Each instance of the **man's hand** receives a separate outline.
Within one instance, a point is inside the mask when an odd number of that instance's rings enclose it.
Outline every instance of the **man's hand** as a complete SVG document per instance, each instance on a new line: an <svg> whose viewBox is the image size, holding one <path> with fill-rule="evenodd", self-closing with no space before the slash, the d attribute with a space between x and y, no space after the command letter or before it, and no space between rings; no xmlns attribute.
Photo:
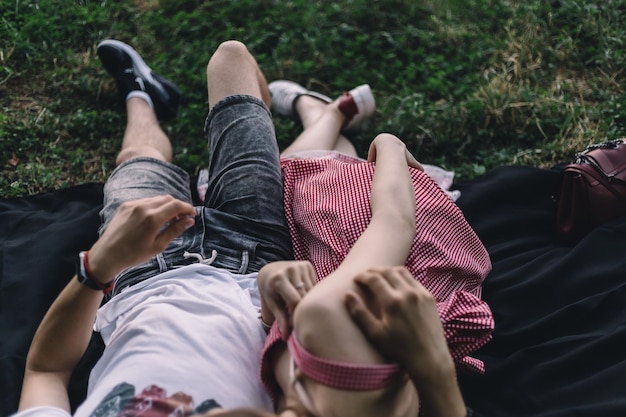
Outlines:
<svg viewBox="0 0 626 417"><path fill-rule="evenodd" d="M448 364L452 361L449 353L434 298L419 282L415 280L405 267L386 267L388 268L371 269L355 277L355 281L366 295L367 302L354 292L347 293L345 299L349 313L365 334L380 351L389 358L397 362L410 372L415 372L418 379L429 377L442 362Z"/></svg>
<svg viewBox="0 0 626 417"><path fill-rule="evenodd" d="M449 352L434 298L404 267L388 267L369 270L355 277L355 281L366 295L367 302L355 292L347 292L345 299L349 314L369 339L382 353L398 363L407 371L419 394L424 411L430 416L440 417L466 416L466 408L458 386L454 364Z"/></svg>
<svg viewBox="0 0 626 417"><path fill-rule="evenodd" d="M163 251L172 240L194 224L195 210L193 206L167 195L127 202L121 205L119 209L103 234L93 246L89 253L89 266L94 278L103 283L108 282L124 269L145 262L155 255Z"/></svg>
<svg viewBox="0 0 626 417"><path fill-rule="evenodd" d="M262 316L264 321L269 324L277 319L283 339L287 339L292 327L293 313L297 305L302 298L316 283L316 274L313 267L309 261L278 261L267 264L259 271L258 282L262 300Z"/></svg>

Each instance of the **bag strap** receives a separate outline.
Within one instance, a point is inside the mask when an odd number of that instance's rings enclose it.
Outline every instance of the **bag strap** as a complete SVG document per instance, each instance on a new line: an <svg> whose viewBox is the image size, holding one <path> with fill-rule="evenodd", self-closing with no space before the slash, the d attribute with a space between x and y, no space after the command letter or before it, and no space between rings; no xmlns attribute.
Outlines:
<svg viewBox="0 0 626 417"><path fill-rule="evenodd" d="M625 181L615 176L626 169L626 163L622 161L616 166L617 159L609 157L606 151L617 150L625 143L623 139L615 139L617 140L608 141L588 146L584 151L576 154L575 164L581 165L586 164L590 165L600 174L610 182L617 183L626 184ZM625 154L623 156L626 161L626 152L619 152ZM607 167L610 171L609 173L603 167Z"/></svg>

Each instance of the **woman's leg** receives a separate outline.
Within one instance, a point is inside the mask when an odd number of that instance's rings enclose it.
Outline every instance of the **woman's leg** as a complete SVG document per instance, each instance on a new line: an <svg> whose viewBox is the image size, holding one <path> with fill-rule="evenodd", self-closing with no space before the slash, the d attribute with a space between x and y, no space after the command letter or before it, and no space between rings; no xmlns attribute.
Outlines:
<svg viewBox="0 0 626 417"><path fill-rule="evenodd" d="M356 157L357 153L351 142L344 136L340 132L346 120L345 115L338 108L339 100L327 104L317 98L305 95L301 95L297 100L295 105L295 109L300 117L304 130L280 155L284 157L291 155L298 152L307 151L324 150L341 152L348 155Z"/></svg>

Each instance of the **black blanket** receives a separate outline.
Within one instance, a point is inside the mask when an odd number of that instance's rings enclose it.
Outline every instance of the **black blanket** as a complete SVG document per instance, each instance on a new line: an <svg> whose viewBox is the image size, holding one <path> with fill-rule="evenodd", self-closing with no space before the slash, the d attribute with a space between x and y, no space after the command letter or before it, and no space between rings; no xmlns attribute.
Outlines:
<svg viewBox="0 0 626 417"><path fill-rule="evenodd" d="M553 192L559 172L525 167L503 167L475 180L457 185L463 194L457 202L491 254L494 269L484 282L483 298L492 306L496 322L493 340L476 354L486 362L486 375L459 375L466 402L483 416L626 416L626 218L621 218L596 229L574 248L555 244ZM96 183L19 199L0 199L0 416L16 411L27 349L35 329L49 305L73 274L75 254L93 244L97 235L102 186ZM88 372L102 349L101 340L95 335L71 382L71 397L74 407L84 397Z"/></svg>

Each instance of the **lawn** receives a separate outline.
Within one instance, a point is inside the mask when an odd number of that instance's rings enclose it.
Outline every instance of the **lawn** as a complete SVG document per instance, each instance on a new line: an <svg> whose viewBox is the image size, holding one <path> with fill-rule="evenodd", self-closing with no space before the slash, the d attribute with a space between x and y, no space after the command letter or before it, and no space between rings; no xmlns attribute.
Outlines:
<svg viewBox="0 0 626 417"><path fill-rule="evenodd" d="M101 39L117 38L133 45L155 71L178 83L185 97L176 119L163 126L173 141L176 162L193 174L205 166L206 152L201 130L206 112L205 66L213 50L223 40L236 39L248 44L268 79L289 79L333 97L362 83L370 83L378 102L377 111L369 129L351 138L363 156L372 137L383 130L400 136L419 160L456 171L458 180L473 178L501 165L522 164L545 167L567 160L588 144L622 136L626 122L626 96L622 87L626 56L624 28L626 1L536 0L498 0L272 1L232 0L206 1L138 0L134 1L0 0L0 196L21 196L83 183L104 181L113 168L125 124L124 108L111 77L104 71L94 50ZM279 143L282 147L296 136L300 128L294 121L275 118Z"/></svg>

